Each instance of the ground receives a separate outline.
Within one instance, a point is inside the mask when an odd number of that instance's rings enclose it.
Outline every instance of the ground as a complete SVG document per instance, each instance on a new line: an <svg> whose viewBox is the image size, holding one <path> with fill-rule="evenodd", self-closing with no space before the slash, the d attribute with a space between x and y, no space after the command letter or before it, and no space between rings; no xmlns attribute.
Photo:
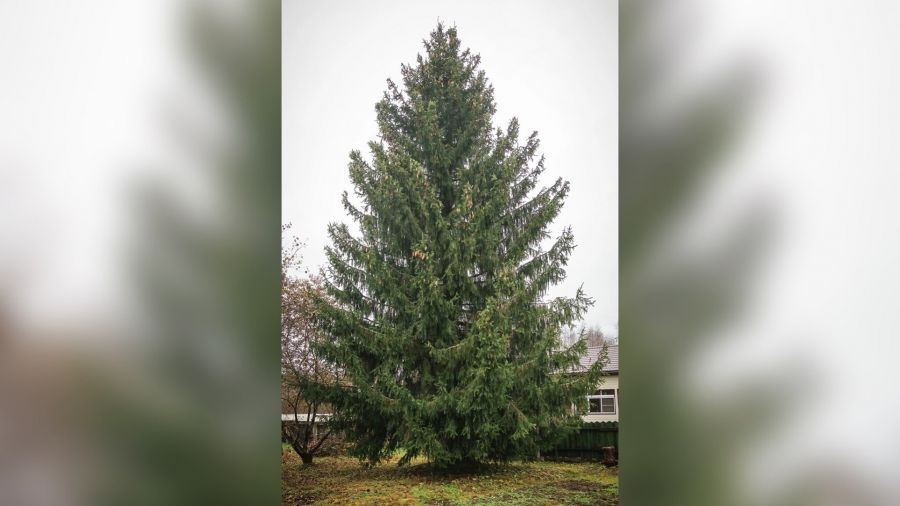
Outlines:
<svg viewBox="0 0 900 506"><path fill-rule="evenodd" d="M618 504L618 477L616 468L608 469L596 462L537 462L515 463L494 467L476 474L437 474L423 461L415 461L408 467L398 468L394 461L369 469L362 468L356 459L349 457L317 457L313 466L304 466L293 451L284 448L282 456L282 503L287 505L304 504L324 504L357 505L380 504L437 505L597 505L606 506Z"/></svg>

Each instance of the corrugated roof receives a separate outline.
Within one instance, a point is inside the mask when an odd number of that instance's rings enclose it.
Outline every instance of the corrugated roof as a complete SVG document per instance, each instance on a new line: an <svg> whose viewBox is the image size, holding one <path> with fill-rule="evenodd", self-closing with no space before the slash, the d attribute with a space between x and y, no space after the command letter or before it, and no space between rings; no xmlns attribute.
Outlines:
<svg viewBox="0 0 900 506"><path fill-rule="evenodd" d="M603 371L609 373L618 373L619 369L619 345L609 345L607 348L607 360L603 367ZM587 353L581 358L580 367L583 370L589 368L598 360L603 348L602 346L589 346L587 349Z"/></svg>

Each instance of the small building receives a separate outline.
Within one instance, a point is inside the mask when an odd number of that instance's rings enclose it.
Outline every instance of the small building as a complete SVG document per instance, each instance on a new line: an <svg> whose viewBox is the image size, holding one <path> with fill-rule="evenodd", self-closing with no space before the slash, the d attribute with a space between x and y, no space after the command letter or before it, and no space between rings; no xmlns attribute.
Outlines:
<svg viewBox="0 0 900 506"><path fill-rule="evenodd" d="M311 419L312 423L312 428L311 439L317 439L322 427L333 416L329 413L317 413L314 418L309 413L291 414L281 413L282 433L282 438L284 441L284 431L285 425L306 425Z"/></svg>
<svg viewBox="0 0 900 506"><path fill-rule="evenodd" d="M588 402L588 412L582 414L583 422L619 422L619 345L608 345L606 361L603 367L603 381L592 395L587 396ZM602 356L603 346L589 346L586 354L582 357L580 367L586 369L592 366Z"/></svg>

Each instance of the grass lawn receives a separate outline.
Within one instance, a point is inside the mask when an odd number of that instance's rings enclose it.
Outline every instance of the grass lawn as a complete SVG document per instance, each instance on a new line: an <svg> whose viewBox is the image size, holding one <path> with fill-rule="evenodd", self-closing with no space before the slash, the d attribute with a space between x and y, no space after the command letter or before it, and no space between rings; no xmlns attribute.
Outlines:
<svg viewBox="0 0 900 506"><path fill-rule="evenodd" d="M317 457L313 466L304 466L293 450L285 449L282 453L282 504L326 504L359 505L369 504L452 505L618 505L618 482L617 469L607 469L598 463L528 462L497 466L476 474L456 475L436 474L422 460L414 460L410 466L399 468L394 463L386 463L371 469L363 469L356 459L348 457Z"/></svg>

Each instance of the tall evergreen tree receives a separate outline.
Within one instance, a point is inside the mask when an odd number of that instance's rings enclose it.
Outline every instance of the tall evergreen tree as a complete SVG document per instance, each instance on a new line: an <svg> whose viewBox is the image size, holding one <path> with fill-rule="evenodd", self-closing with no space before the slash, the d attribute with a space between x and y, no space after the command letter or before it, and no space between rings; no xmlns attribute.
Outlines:
<svg viewBox="0 0 900 506"><path fill-rule="evenodd" d="M599 365L580 375L571 374L585 348L584 341L565 348L560 341L561 327L575 323L593 302L579 289L574 298L544 299L548 288L564 279L566 262L575 245L568 227L546 250L541 245L549 236L548 227L560 211L570 186L559 178L550 186L537 189L544 165L536 132L520 144L518 120L513 119L504 131L491 125L495 107L492 87L479 67L480 57L462 49L455 29L437 25L415 65L402 65L402 89L390 80L383 98L376 106L380 140L369 143L371 162L353 150L348 169L359 205L343 193L344 208L360 228L358 237L344 224L331 224L326 286L333 303L323 305L323 327L335 338L322 345L321 353L347 372L348 383L337 400L335 423L345 430L357 456L374 464L399 447L405 450L401 464L420 454L441 467L533 456L579 420L570 410L573 403L581 407L599 379Z"/></svg>

